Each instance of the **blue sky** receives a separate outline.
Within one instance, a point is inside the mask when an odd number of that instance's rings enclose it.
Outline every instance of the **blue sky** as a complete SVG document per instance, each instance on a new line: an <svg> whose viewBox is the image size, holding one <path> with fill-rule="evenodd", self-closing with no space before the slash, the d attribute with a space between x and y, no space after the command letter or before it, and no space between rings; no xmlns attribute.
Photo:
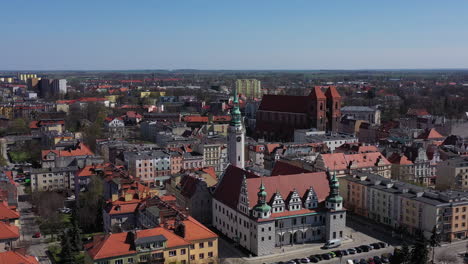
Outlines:
<svg viewBox="0 0 468 264"><path fill-rule="evenodd" d="M407 68L468 68L468 1L412 0L380 1L376 0L303 0L277 1L273 0L237 1L179 0L100 1L36 0L5 0L1 2L0 31L0 70L56 70L79 69L88 70L155 69L360 69Z"/></svg>

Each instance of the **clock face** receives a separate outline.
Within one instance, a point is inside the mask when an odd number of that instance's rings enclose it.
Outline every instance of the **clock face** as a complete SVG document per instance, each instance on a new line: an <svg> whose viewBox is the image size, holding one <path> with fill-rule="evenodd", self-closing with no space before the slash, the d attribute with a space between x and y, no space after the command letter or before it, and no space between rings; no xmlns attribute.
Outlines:
<svg viewBox="0 0 468 264"><path fill-rule="evenodd" d="M241 142L241 137L239 137L241 136L237 137L236 141L237 139L237 142Z"/></svg>

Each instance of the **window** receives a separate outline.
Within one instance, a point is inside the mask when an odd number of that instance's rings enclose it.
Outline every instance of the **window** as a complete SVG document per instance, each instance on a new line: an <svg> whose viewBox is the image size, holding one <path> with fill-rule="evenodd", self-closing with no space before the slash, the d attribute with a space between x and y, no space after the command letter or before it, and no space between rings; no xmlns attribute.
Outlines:
<svg viewBox="0 0 468 264"><path fill-rule="evenodd" d="M200 253L199 255L199 259L204 259L204 253Z"/></svg>
<svg viewBox="0 0 468 264"><path fill-rule="evenodd" d="M336 232L333 232L333 239L336 239Z"/></svg>
<svg viewBox="0 0 468 264"><path fill-rule="evenodd" d="M182 260L181 263L182 264L186 264L186 260Z"/></svg>
<svg viewBox="0 0 468 264"><path fill-rule="evenodd" d="M195 255L190 255L190 260L195 260Z"/></svg>
<svg viewBox="0 0 468 264"><path fill-rule="evenodd" d="M190 247L190 249L195 249L195 245L193 244L191 244ZM224 222L223 223L224 225Z"/></svg>
<svg viewBox="0 0 468 264"><path fill-rule="evenodd" d="M204 243L202 242L203 243L199 243L199 247L200 249L204 248ZM232 232L232 227L231 230Z"/></svg>
<svg viewBox="0 0 468 264"><path fill-rule="evenodd" d="M208 257L213 257L213 252L208 252Z"/></svg>
<svg viewBox="0 0 468 264"><path fill-rule="evenodd" d="M208 242L208 247L213 247L213 242L211 241Z"/></svg>
<svg viewBox="0 0 468 264"><path fill-rule="evenodd" d="M181 255L185 255L186 253L186 249L181 249Z"/></svg>
<svg viewBox="0 0 468 264"><path fill-rule="evenodd" d="M171 250L173 251L169 251L169 256L172 256L170 257L175 256L176 256L176 250Z"/></svg>
<svg viewBox="0 0 468 264"><path fill-rule="evenodd" d="M338 232L340 233L340 238L344 237L343 236L343 231Z"/></svg>
<svg viewBox="0 0 468 264"><path fill-rule="evenodd" d="M123 264L123 260L122 259L118 259L117 261L116 259L114 263L117 264Z"/></svg>
<svg viewBox="0 0 468 264"><path fill-rule="evenodd" d="M127 263L133 263L133 258L128 258L127 261Z"/></svg>

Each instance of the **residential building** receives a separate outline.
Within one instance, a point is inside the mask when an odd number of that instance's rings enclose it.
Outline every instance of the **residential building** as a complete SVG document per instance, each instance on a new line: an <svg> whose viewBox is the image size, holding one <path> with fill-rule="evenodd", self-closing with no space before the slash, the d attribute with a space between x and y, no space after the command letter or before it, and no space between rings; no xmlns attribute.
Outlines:
<svg viewBox="0 0 468 264"><path fill-rule="evenodd" d="M314 164L314 168L318 170L336 172L338 177L344 176L357 170L373 172L387 178L391 178L391 163L379 152L369 152L367 153L346 154L344 153L331 153L319 154Z"/></svg>
<svg viewBox="0 0 468 264"><path fill-rule="evenodd" d="M16 246L16 241L20 238L20 234L19 227L15 225L1 221L0 222L0 252L8 251L13 249L14 246Z"/></svg>
<svg viewBox="0 0 468 264"><path fill-rule="evenodd" d="M217 182L216 174L213 167L209 167L198 170L185 172L184 174L172 175L171 182L166 185L167 192L173 194L176 198L177 206L186 210L193 217L198 221L205 225L212 225L212 220L211 189Z"/></svg>
<svg viewBox="0 0 468 264"><path fill-rule="evenodd" d="M67 92L67 80L65 79L53 79L50 84L52 93L54 95L65 95Z"/></svg>
<svg viewBox="0 0 468 264"><path fill-rule="evenodd" d="M227 146L225 137L221 137L205 136L198 143L194 144L193 149L199 153L203 155L204 162L204 166L210 167L214 167L217 172L222 172L226 168L227 164Z"/></svg>
<svg viewBox="0 0 468 264"><path fill-rule="evenodd" d="M341 108L341 113L343 117L345 117L357 120L363 120L368 122L372 124L380 125L381 113L376 107L360 106L346 106Z"/></svg>
<svg viewBox="0 0 468 264"><path fill-rule="evenodd" d="M254 79L237 79L236 82L235 86L238 94L239 94L248 99L252 99L261 98L262 96L261 81Z"/></svg>
<svg viewBox="0 0 468 264"><path fill-rule="evenodd" d="M75 190L75 173L80 169L76 166L70 166L66 167L52 167L35 169L31 169L30 173L31 177L31 191L41 191L64 190Z"/></svg>
<svg viewBox="0 0 468 264"><path fill-rule="evenodd" d="M324 172L292 174L265 177L261 177L237 167L230 165L225 172L213 194L213 227L245 249L258 256L272 254L275 248L290 245L344 238L344 232L346 213L342 206L342 198L338 192L339 184L334 175L328 175Z"/></svg>
<svg viewBox="0 0 468 264"><path fill-rule="evenodd" d="M182 154L182 169L187 170L205 167L204 162L203 155L197 152L186 152Z"/></svg>
<svg viewBox="0 0 468 264"><path fill-rule="evenodd" d="M459 157L451 159L439 162L437 166L436 189L441 190L448 190L453 189L464 190L468 190L468 158L464 157Z"/></svg>
<svg viewBox="0 0 468 264"><path fill-rule="evenodd" d="M164 186L164 181L169 179L169 177L171 170L171 165L170 156L167 152L159 150L155 150L151 151L124 152L124 157L126 165L129 169L129 173L136 178L148 183L151 185L160 186L160 187Z"/></svg>
<svg viewBox="0 0 468 264"><path fill-rule="evenodd" d="M295 129L306 129L315 128L318 130L324 130L337 132L341 116L341 96L334 86L327 87L325 94L322 90L322 87L316 86L308 96L270 95L264 95L261 103L257 111L256 126L255 128L257 137L267 140L284 141L292 141Z"/></svg>
<svg viewBox="0 0 468 264"><path fill-rule="evenodd" d="M334 152L336 148L337 148L344 144L357 143L358 139L354 135L350 134L338 133L331 132L327 133L324 131L318 131L315 129L299 129L294 131L294 143L323 143L327 146L329 151Z"/></svg>
<svg viewBox="0 0 468 264"><path fill-rule="evenodd" d="M77 143L77 144L71 147L61 150L41 150L41 162L42 168L65 168L71 166L76 166L83 167L87 165L98 164L103 163L103 159L101 157L97 156L90 150L88 146L80 142Z"/></svg>
<svg viewBox="0 0 468 264"><path fill-rule="evenodd" d="M366 217L379 224L385 225L400 231L398 232L408 232L412 235L421 230L427 239L431 236L434 226L442 236L443 241L452 241L460 239L465 239L468 235L468 192L446 191L441 192L422 188L417 186L385 178L375 174L369 173L358 173L340 178L341 186L341 191L345 199L345 206L349 211L360 215Z"/></svg>

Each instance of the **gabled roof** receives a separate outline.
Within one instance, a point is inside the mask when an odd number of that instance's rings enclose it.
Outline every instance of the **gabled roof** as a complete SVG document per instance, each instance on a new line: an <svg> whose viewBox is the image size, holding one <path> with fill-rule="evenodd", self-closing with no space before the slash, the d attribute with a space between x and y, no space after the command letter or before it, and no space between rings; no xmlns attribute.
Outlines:
<svg viewBox="0 0 468 264"><path fill-rule="evenodd" d="M308 95L311 97L315 99L321 99L325 100L326 98L325 94L322 92L324 91L322 91L320 86L315 86L312 90L310 94Z"/></svg>
<svg viewBox="0 0 468 264"><path fill-rule="evenodd" d="M0 221L0 240L14 240L19 238L20 236L19 232L19 228L16 226L5 223Z"/></svg>
<svg viewBox="0 0 468 264"><path fill-rule="evenodd" d="M406 114L409 116L426 116L431 114L424 108L417 109L411 108L409 108Z"/></svg>
<svg viewBox="0 0 468 264"><path fill-rule="evenodd" d="M119 233L107 235L100 237L95 237L93 242L85 245L85 248L92 259L95 260L135 254L136 252L132 239L134 237L128 232L122 232L124 233ZM162 227L157 227L149 229L136 231L135 236L136 239L140 238L164 236L166 240L166 248L172 248L182 246L186 246L190 244L188 241L178 236L172 232Z"/></svg>
<svg viewBox="0 0 468 264"><path fill-rule="evenodd" d="M296 190L301 197L308 191L310 187L313 187L318 197L319 202L324 200L329 193L329 183L325 172L305 173L284 175L265 177L260 177L237 167L230 165L227 169L222 179L215 190L213 197L217 200L234 209L237 209L244 174L246 178L249 204L252 208L257 202L257 194L259 186L263 182L267 192L268 196L266 200L269 202L278 190L283 198L288 197L293 190Z"/></svg>
<svg viewBox="0 0 468 264"><path fill-rule="evenodd" d="M0 255L0 264L39 264L38 260L35 257L27 255L23 255L18 252L12 251L7 251L5 252L1 252Z"/></svg>
<svg viewBox="0 0 468 264"><path fill-rule="evenodd" d="M437 131L435 128L433 128L425 130L422 134L418 136L418 139L441 139L446 138L438 132Z"/></svg>
<svg viewBox="0 0 468 264"><path fill-rule="evenodd" d="M17 211L10 208L9 208L5 202L0 202L0 221L3 221L11 219L19 219L20 215Z"/></svg>
<svg viewBox="0 0 468 264"><path fill-rule="evenodd" d="M279 160L276 162L275 163L271 173L272 176L279 175L297 174L302 173L308 173L312 171L310 171L281 160Z"/></svg>
<svg viewBox="0 0 468 264"><path fill-rule="evenodd" d="M372 152L368 153L348 154L341 153L321 154L325 167L331 170L343 170L347 169L351 162L359 168L366 168L375 166L376 162L380 159L381 163L382 161L384 165L390 165L390 162L379 152Z"/></svg>
<svg viewBox="0 0 468 264"><path fill-rule="evenodd" d="M326 92L325 91L325 96L328 98L332 98L336 99L337 98L341 98L341 97L337 90L335 86L329 86Z"/></svg>
<svg viewBox="0 0 468 264"><path fill-rule="evenodd" d="M296 113L307 113L307 109L312 97L306 96L277 95L272 95L268 94L263 96L258 110L263 111L285 112Z"/></svg>
<svg viewBox="0 0 468 264"><path fill-rule="evenodd" d="M66 150L43 150L41 151L42 155L42 158L45 158L45 156L52 152L56 154L60 157L71 156L91 156L95 154L90 150L88 146L80 142L74 149Z"/></svg>
<svg viewBox="0 0 468 264"><path fill-rule="evenodd" d="M183 221L185 228L186 231L184 237L187 240L192 242L194 241L208 239L212 238L216 238L219 236L213 232L195 219L193 217L189 216L186 220Z"/></svg>
<svg viewBox="0 0 468 264"><path fill-rule="evenodd" d="M413 162L409 160L406 156L407 155L401 154L400 156L400 154L395 152L388 158L389 162L393 164L406 165L412 165L413 163Z"/></svg>

